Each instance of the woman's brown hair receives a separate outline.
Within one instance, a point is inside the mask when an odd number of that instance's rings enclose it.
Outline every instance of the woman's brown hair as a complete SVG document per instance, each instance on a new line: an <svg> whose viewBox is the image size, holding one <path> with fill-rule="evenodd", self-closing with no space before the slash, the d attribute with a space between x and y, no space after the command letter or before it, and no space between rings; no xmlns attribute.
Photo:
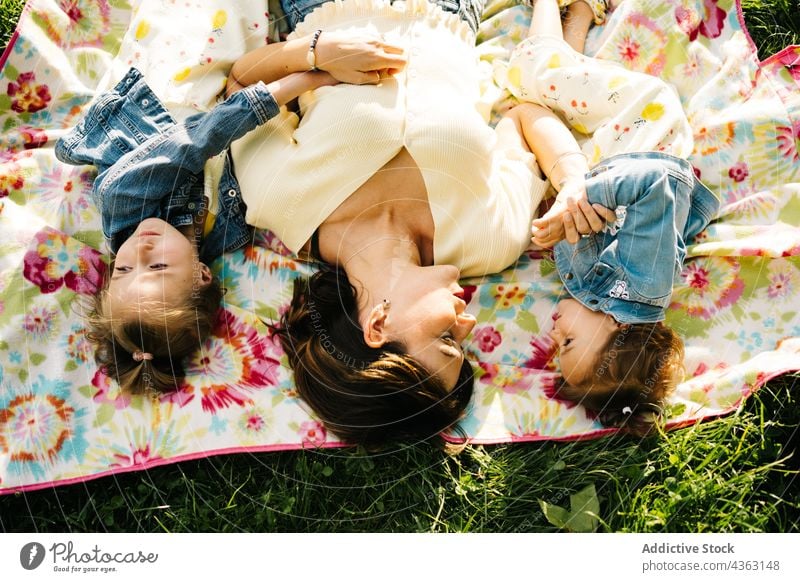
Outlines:
<svg viewBox="0 0 800 582"><path fill-rule="evenodd" d="M564 383L558 391L560 396L579 403L597 414L603 426L618 427L635 436L644 436L654 431L662 419L664 400L673 391L682 374L684 350L682 339L670 328L660 322L651 324L626 324L612 334L593 366L593 374L580 383L573 385Z"/></svg>
<svg viewBox="0 0 800 582"><path fill-rule="evenodd" d="M291 305L273 331L277 333L294 372L295 383L298 393L328 429L347 442L372 447L394 440L427 439L456 424L471 398L474 385L473 371L469 363L465 360L455 387L451 390L413 358L406 354L403 344L393 342L378 348L371 348L365 343L358 319L356 292L343 271L332 267L325 266L309 278L295 280Z"/></svg>

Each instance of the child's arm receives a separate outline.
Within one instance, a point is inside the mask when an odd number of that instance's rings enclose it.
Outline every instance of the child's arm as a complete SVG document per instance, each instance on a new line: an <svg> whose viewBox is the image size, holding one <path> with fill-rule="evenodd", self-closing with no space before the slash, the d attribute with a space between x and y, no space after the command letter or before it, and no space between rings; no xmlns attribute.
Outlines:
<svg viewBox="0 0 800 582"><path fill-rule="evenodd" d="M268 85L259 83L238 92L209 112L197 114L153 137L122 157L110 167L99 174L95 181L93 197L98 205L115 204L122 208L136 207L140 217L153 215L162 202L164 195L187 187L194 183L202 173L207 160L227 149L231 143L278 114L279 107L304 92L322 85L335 83L331 76L322 72L294 73Z"/></svg>
<svg viewBox="0 0 800 582"><path fill-rule="evenodd" d="M510 111L518 120L526 143L536 157L540 166L558 193L555 203L545 215L533 221L534 232L533 241L541 247L550 247L565 238L572 243L577 242L581 233L598 232L604 227L606 221L615 219L614 212L602 206L588 203L584 185L584 177L588 170L588 163L571 132L553 112L536 104L524 103Z"/></svg>
<svg viewBox="0 0 800 582"><path fill-rule="evenodd" d="M387 43L377 36L351 35L335 32L322 32L316 41L312 59L317 69L330 73L337 81L354 84L377 84L383 76L391 75L405 68L406 58L401 47ZM314 34L304 37L274 44L269 44L249 52L235 62L228 77L228 94L259 81L267 83L292 73L312 70L309 60L310 48Z"/></svg>

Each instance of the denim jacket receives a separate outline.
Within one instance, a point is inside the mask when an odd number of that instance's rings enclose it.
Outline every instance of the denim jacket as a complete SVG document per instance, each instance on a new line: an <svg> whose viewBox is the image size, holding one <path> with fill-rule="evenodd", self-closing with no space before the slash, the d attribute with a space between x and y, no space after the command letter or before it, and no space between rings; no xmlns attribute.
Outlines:
<svg viewBox="0 0 800 582"><path fill-rule="evenodd" d="M462 20L467 22L473 32L477 31L486 0L430 0L430 3L437 5L444 11L458 14ZM319 6L335 0L280 0L281 7L288 21L290 30L294 30L297 24L303 21L306 15ZM395 0L385 0L392 4Z"/></svg>
<svg viewBox="0 0 800 582"><path fill-rule="evenodd" d="M82 121L56 144L55 153L60 161L74 165L91 164L97 166L98 174L93 187L92 198L101 213L103 231L114 254L144 218L161 218L177 228L191 224L205 204L203 172L206 161L226 150L232 142L276 115L280 110L273 96L262 83L241 90L208 112L195 114L180 124L176 123L146 83L138 70L133 67L112 91L102 94L92 105ZM201 261L208 262L227 251L242 247L250 238L251 230L245 221L245 205L231 167L230 158L226 158L218 190L218 211L212 230L204 239L199 250Z"/></svg>
<svg viewBox="0 0 800 582"><path fill-rule="evenodd" d="M607 224L604 231L581 239L575 245L563 240L555 246L555 262L562 281L571 295L589 309L606 313L621 323L644 323L662 321L670 303L673 283L678 281L686 253L686 241L691 241L713 218L719 207L719 200L695 177L692 167L687 161L660 153L636 153L614 156L601 162L586 175L586 190L589 201L616 210L617 222Z"/></svg>

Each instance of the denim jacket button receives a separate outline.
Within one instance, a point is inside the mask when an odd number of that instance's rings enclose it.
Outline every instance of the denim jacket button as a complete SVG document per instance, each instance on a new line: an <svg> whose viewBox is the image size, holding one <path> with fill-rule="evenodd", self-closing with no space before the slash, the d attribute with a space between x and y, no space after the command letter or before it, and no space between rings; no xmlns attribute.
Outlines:
<svg viewBox="0 0 800 582"><path fill-rule="evenodd" d="M228 196L231 197L235 197L237 194L235 189L230 189L228 192Z"/></svg>
<svg viewBox="0 0 800 582"><path fill-rule="evenodd" d="M194 210L195 207L195 203L191 202L187 205L187 206L189 210Z"/></svg>
<svg viewBox="0 0 800 582"><path fill-rule="evenodd" d="M573 273L569 272L567 274L566 272L565 278L566 280L570 280L573 279Z"/></svg>
<svg viewBox="0 0 800 582"><path fill-rule="evenodd" d="M148 99L146 99L146 98L142 100L141 104L143 107L147 107L149 104L150 103Z"/></svg>
<svg viewBox="0 0 800 582"><path fill-rule="evenodd" d="M597 275L602 275L604 271L603 267L599 266L596 266L594 270Z"/></svg>
<svg viewBox="0 0 800 582"><path fill-rule="evenodd" d="M591 305L595 305L599 303L600 302L596 299L591 299L587 302Z"/></svg>

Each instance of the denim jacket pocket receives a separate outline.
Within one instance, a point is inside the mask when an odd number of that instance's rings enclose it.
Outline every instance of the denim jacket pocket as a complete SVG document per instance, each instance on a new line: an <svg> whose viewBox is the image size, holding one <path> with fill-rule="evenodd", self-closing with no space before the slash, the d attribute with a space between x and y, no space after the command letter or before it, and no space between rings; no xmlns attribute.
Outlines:
<svg viewBox="0 0 800 582"><path fill-rule="evenodd" d="M634 277L628 277L627 280L629 299L637 302L660 307L667 307L671 299L674 274L674 265L670 265L663 268L654 265L654 270L649 273L641 273Z"/></svg>
<svg viewBox="0 0 800 582"><path fill-rule="evenodd" d="M601 261L596 261L592 267L586 270L583 279L583 287L597 291L609 287L609 281L614 278L622 277L620 269Z"/></svg>

